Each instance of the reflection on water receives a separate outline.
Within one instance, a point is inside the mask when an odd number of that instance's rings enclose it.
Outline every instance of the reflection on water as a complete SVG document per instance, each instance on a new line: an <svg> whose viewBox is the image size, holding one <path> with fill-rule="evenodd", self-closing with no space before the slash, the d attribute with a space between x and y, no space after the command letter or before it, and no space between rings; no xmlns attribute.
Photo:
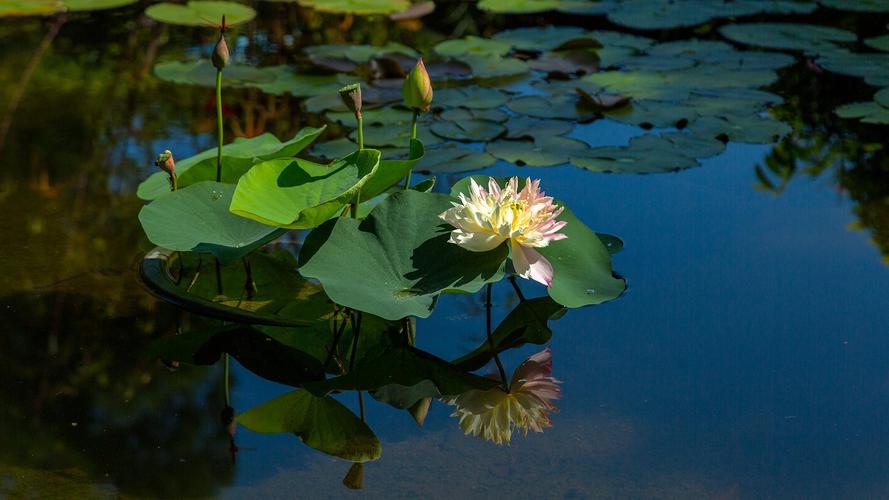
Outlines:
<svg viewBox="0 0 889 500"><path fill-rule="evenodd" d="M864 228L885 259L889 248L886 128L840 119L832 113L838 104L869 99L874 87L799 63L784 69L772 90L786 99L774 113L794 130L773 148L730 145L725 155L675 175L635 177L604 176L562 166L534 171L592 227L621 235L628 248L614 259L632 287L618 303L572 313L553 325L554 376L565 381L553 428L540 435L514 436L508 449L463 437L447 406L434 404L421 431L409 416L368 400L368 422L384 443L384 459L366 465L365 495L375 497L487 496L732 498L745 497L877 497L885 495L887 376L884 299L889 279L869 243L846 226ZM296 490L308 497L340 497L347 464L307 450L295 437L237 432L237 464L220 414L226 402L222 366L170 368L144 354L153 340L200 328L202 320L182 314L148 295L137 279L138 262L150 247L135 218L143 203L134 196L136 184L153 171L152 160L165 147L187 154L213 146L213 102L210 89L161 82L150 73L157 60L204 53L213 37L203 31L175 29L145 20L134 7L100 13L0 21L0 113L13 108L0 121L0 284L0 371L4 379L0 408L0 493L11 497L96 496L286 496ZM303 44L403 42L428 47L444 33L457 37L539 22L535 19L470 16L455 12L399 25L378 19L318 15L291 5L260 3L258 21L236 39L241 58L264 65L292 63ZM267 130L282 138L324 121L319 115L299 112L301 99L233 88L226 93L226 126L233 136L254 136ZM454 296L441 301L438 317L417 323L417 346L453 360L482 343L484 314L483 296ZM232 404L241 412L287 392L289 388L261 379L234 362ZM831 17L820 11L810 18L874 36L886 23L885 15ZM501 319L518 304L507 286L494 296L495 318ZM596 125L621 138L602 146L625 145L624 125L599 120ZM510 372L536 350L528 347L505 357ZM525 173L499 162L491 174ZM688 37L681 31L648 34L668 40ZM358 412L353 392L336 399ZM463 175L439 175L444 190ZM601 144L578 128L574 134L589 144ZM773 198L751 190L750 184L781 195ZM552 14L544 19L570 24L578 21ZM349 131L332 123L329 139ZM597 17L589 27L610 27Z"/></svg>

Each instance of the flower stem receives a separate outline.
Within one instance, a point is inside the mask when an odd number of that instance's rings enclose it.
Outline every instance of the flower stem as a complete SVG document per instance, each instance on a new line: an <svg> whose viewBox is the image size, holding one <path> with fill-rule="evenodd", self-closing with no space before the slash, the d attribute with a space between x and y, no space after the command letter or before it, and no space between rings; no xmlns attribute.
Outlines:
<svg viewBox="0 0 889 500"><path fill-rule="evenodd" d="M503 386L508 393L509 387L505 371L496 349L492 336L492 284L489 283L486 287L486 301L485 305L486 309L486 331L489 347L499 371Z"/></svg>
<svg viewBox="0 0 889 500"><path fill-rule="evenodd" d="M363 125L363 121L360 112L356 113L357 125L357 132L358 144L359 150L364 149Z"/></svg>
<svg viewBox="0 0 889 500"><path fill-rule="evenodd" d="M419 114L418 110L414 109L412 117L411 134L411 139L415 140L417 136L417 123ZM404 189L406 190L410 188L410 184L412 171L412 167L408 173L405 180Z"/></svg>
<svg viewBox="0 0 889 500"><path fill-rule="evenodd" d="M217 157L216 182L221 182L222 172L221 157L222 159L223 133L223 128L222 105L221 99L222 77L222 69L217 70L216 81L216 106L217 124L218 140Z"/></svg>
<svg viewBox="0 0 889 500"><path fill-rule="evenodd" d="M363 315L361 311L351 311L350 320L352 327L353 338L352 339L352 348L350 354L349 366L348 371L352 372L357 351L362 318ZM365 421L365 406L363 394L363 391L359 390L358 393L358 397L361 421Z"/></svg>
<svg viewBox="0 0 889 500"><path fill-rule="evenodd" d="M230 388L230 357L228 353L224 353L223 357L224 363L224 382L225 402L227 407L231 407Z"/></svg>
<svg viewBox="0 0 889 500"><path fill-rule="evenodd" d="M242 261L245 271L245 288L246 296L247 300L251 300L256 292L257 291L255 282L253 278L252 267L248 257L244 256L246 257L242 257Z"/></svg>
<svg viewBox="0 0 889 500"><path fill-rule="evenodd" d="M515 276L511 276L510 275L509 280L517 295L521 302L525 302L527 300L526 299L518 284L516 279Z"/></svg>

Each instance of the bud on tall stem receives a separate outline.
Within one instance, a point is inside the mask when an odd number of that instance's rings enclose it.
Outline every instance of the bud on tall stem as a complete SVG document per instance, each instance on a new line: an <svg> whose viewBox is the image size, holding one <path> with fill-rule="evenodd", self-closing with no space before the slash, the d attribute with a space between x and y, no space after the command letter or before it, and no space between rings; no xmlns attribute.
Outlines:
<svg viewBox="0 0 889 500"><path fill-rule="evenodd" d="M166 150L157 157L155 164L158 167L169 175L171 191L175 191L177 188L177 179L175 169L175 160L170 150Z"/></svg>
<svg viewBox="0 0 889 500"><path fill-rule="evenodd" d="M224 35L226 29L225 18L223 15L220 36L215 46L211 57L211 61L213 65L218 71L222 71L228 64L230 59L230 55Z"/></svg>
<svg viewBox="0 0 889 500"><path fill-rule="evenodd" d="M357 135L359 152L364 149L363 126L361 111L362 105L361 87L359 83L354 83L341 88L338 92L343 102L348 109L354 113L357 123ZM360 202L360 197L361 193L359 188L352 202L351 214L353 219L358 217L358 209Z"/></svg>
<svg viewBox="0 0 889 500"><path fill-rule="evenodd" d="M411 140L415 140L417 136L417 123L419 114L428 112L433 99L433 91L431 81L422 58L419 58L415 65L406 77L402 88L402 92L405 105L412 110L411 135ZM408 189L410 185L412 170L407 173L405 181L404 189Z"/></svg>

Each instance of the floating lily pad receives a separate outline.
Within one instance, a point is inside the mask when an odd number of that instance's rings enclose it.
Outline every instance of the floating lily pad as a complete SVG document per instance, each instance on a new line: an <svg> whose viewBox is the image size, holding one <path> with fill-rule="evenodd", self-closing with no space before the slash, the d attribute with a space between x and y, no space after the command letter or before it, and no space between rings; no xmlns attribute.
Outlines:
<svg viewBox="0 0 889 500"><path fill-rule="evenodd" d="M889 86L889 54L879 53L855 53L845 50L834 50L819 57L816 62L827 71L864 78L868 84L876 86Z"/></svg>
<svg viewBox="0 0 889 500"><path fill-rule="evenodd" d="M720 33L729 39L738 43L775 49L798 50L808 53L818 53L837 49L836 42L853 42L857 40L857 35L853 32L831 27L818 25L797 23L773 23L730 24L720 28Z"/></svg>
<svg viewBox="0 0 889 500"><path fill-rule="evenodd" d="M539 118L556 119L576 119L580 116L577 108L578 96L563 95L548 98L537 96L530 96L520 97L509 102L507 106L510 110L518 114Z"/></svg>
<svg viewBox="0 0 889 500"><path fill-rule="evenodd" d="M419 54L412 48L396 42L388 42L383 45L361 45L339 44L317 45L306 47L305 51L310 57L343 58L355 63L361 64L367 62L371 59L389 54L398 54L412 58L418 57Z"/></svg>
<svg viewBox="0 0 889 500"><path fill-rule="evenodd" d="M493 55L479 55L471 54L460 57L460 61L468 65L472 71L472 77L481 79L506 77L519 75L529 72L528 64L521 60Z"/></svg>
<svg viewBox="0 0 889 500"><path fill-rule="evenodd" d="M364 15L379 14L387 14L404 11L410 7L410 2L407 0L298 0L301 5L312 8L320 12L338 13Z"/></svg>
<svg viewBox="0 0 889 500"><path fill-rule="evenodd" d="M506 30L496 33L491 39L507 43L517 49L532 51L545 51L556 50L564 44L581 40L590 40L595 41L593 34L579 27L546 25L542 27L531 27Z"/></svg>
<svg viewBox="0 0 889 500"><path fill-rule="evenodd" d="M882 89L875 94L873 101L867 102L860 102L843 105L836 109L834 113L843 118L855 118L865 123L884 124L889 124L889 87Z"/></svg>
<svg viewBox="0 0 889 500"><path fill-rule="evenodd" d="M525 14L542 12L559 8L562 4L562 0L479 0L478 5L479 9L500 13L506 13Z"/></svg>
<svg viewBox="0 0 889 500"><path fill-rule="evenodd" d="M159 63L154 67L154 74L162 80L175 83L211 87L215 87L216 75L217 71L207 59L191 61L171 61ZM223 85L230 88L247 87L258 87L262 85L273 85L276 79L275 71L267 68L259 68L245 65L229 64L223 72Z"/></svg>
<svg viewBox="0 0 889 500"><path fill-rule="evenodd" d="M473 36L468 36L460 39L452 39L441 42L434 47L435 52L443 56L459 58L468 55L499 56L504 56L511 50L511 44L506 42Z"/></svg>
<svg viewBox="0 0 889 500"><path fill-rule="evenodd" d="M552 166L565 163L575 156L581 156L589 150L588 146L583 142L573 139L549 136L532 141L496 141L487 145L486 151L496 157L509 162L534 166Z"/></svg>
<svg viewBox="0 0 889 500"><path fill-rule="evenodd" d="M453 143L446 143L435 149L427 150L424 159L416 164L415 169L420 172L427 173L458 173L482 169L495 163L496 159L491 155L485 152L481 152L466 148Z"/></svg>
<svg viewBox="0 0 889 500"><path fill-rule="evenodd" d="M213 26L221 22L222 17L225 16L227 25L234 25L252 20L257 14L250 6L234 2L222 1L209 1L195 0L188 2L184 5L171 3L160 3L149 6L145 12L146 16L163 23L188 26Z"/></svg>
<svg viewBox="0 0 889 500"><path fill-rule="evenodd" d="M274 78L270 81L258 81L252 82L255 87L268 94L279 95L289 94L294 97L308 97L317 95L334 93L345 84L345 75L310 75L298 74L290 66L272 66L274 67L257 68ZM224 75L224 83L228 77L228 67Z"/></svg>
<svg viewBox="0 0 889 500"><path fill-rule="evenodd" d="M52 14L65 10L65 4L60 0L11 0L0 3L0 17L46 15Z"/></svg>
<svg viewBox="0 0 889 500"><path fill-rule="evenodd" d="M776 142L782 137L792 131L790 126L768 115L762 116L750 113L751 114L727 114L703 117L692 123L689 128L694 134L714 138L722 137L737 142L763 144Z"/></svg>
<svg viewBox="0 0 889 500"><path fill-rule="evenodd" d="M365 146L380 148L385 147L404 147L410 143L411 135L411 128L409 124L401 126L364 126L364 142ZM433 145L442 142L442 139L435 135L425 127L418 127L417 132L417 138L426 145ZM357 142L357 131L353 131L349 136L350 139Z"/></svg>
<svg viewBox="0 0 889 500"><path fill-rule="evenodd" d="M697 118L698 114L692 106L666 101L642 100L644 101L634 101L631 105L612 110L605 111L604 115L611 119L625 123L641 126L645 128L655 128L674 127L679 122L683 121L687 123Z"/></svg>
<svg viewBox="0 0 889 500"><path fill-rule="evenodd" d="M436 91L434 96L436 105L477 109L486 109L495 108L507 103L509 99L509 95L499 90L476 86L468 86L470 87L448 88Z"/></svg>
<svg viewBox="0 0 889 500"><path fill-rule="evenodd" d="M599 66L599 57L593 52L585 50L573 50L575 51L551 52L545 53L539 58L528 61L528 65L533 69L545 72L552 76L553 75L561 76L566 75L580 75L594 72L598 70Z"/></svg>
<svg viewBox="0 0 889 500"><path fill-rule="evenodd" d="M646 173L670 172L697 166L700 159L717 155L724 150L724 144L716 139L685 133L664 133L659 136L647 135L633 138L627 147L606 147L592 148L584 157L572 157L571 162L577 166L596 172L641 174Z"/></svg>
<svg viewBox="0 0 889 500"><path fill-rule="evenodd" d="M505 124L507 131L506 137L513 139L531 138L532 139L562 135L570 132L573 128L573 124L562 120L539 119L524 115L513 115Z"/></svg>
<svg viewBox="0 0 889 500"><path fill-rule="evenodd" d="M818 0L824 6L840 10L867 12L889 12L889 5L883 0Z"/></svg>
<svg viewBox="0 0 889 500"><path fill-rule="evenodd" d="M235 214L273 226L299 229L315 227L341 211L356 195L379 167L380 151L365 149L351 154L328 165L324 165L300 159L269 160L256 165L239 180L231 205L231 211Z"/></svg>
<svg viewBox="0 0 889 500"><path fill-rule="evenodd" d="M237 417L237 422L252 431L262 433L293 433L308 446L321 452L354 462L364 462L378 459L381 453L381 445L378 439L367 425L347 408L331 397L317 397L305 390L297 390L277 397L247 411Z"/></svg>
<svg viewBox="0 0 889 500"><path fill-rule="evenodd" d="M301 274L319 280L330 298L339 304L392 320L410 316L429 317L437 297L443 291L452 289L473 293L489 282L501 280L508 249L504 244L488 252L472 252L448 242L451 227L437 217L451 206L451 198L444 195L407 190L394 193L381 202L364 221L342 218L326 223L308 235L300 254Z"/></svg>
<svg viewBox="0 0 889 500"><path fill-rule="evenodd" d="M455 122L466 120L485 120L498 123L504 123L511 117L505 113L497 109L478 109L452 108L442 112L439 117L444 120Z"/></svg>
<svg viewBox="0 0 889 500"><path fill-rule="evenodd" d="M234 184L253 165L262 161L279 158L289 158L298 154L324 132L326 126L319 128L307 127L301 130L289 141L282 143L272 134L268 133L252 138L237 138L232 143L222 146L222 182ZM178 177L178 186L182 188L197 182L216 179L217 148L211 148L186 159L176 160L176 170ZM156 172L138 186L137 196L144 200L151 200L170 191L168 176L165 172Z"/></svg>
<svg viewBox="0 0 889 500"><path fill-rule="evenodd" d="M68 10L73 12L82 11L90 11L103 10L117 8L135 3L139 0L63 0L64 5Z"/></svg>
<svg viewBox="0 0 889 500"><path fill-rule="evenodd" d="M203 181L159 197L144 207L139 214L139 220L149 240L155 245L174 250L212 253L223 262L234 261L247 254L280 234L275 228L233 214L228 210L235 190L233 185L208 181Z"/></svg>
<svg viewBox="0 0 889 500"><path fill-rule="evenodd" d="M607 14L610 21L620 25L643 30L668 29L693 26L705 23L714 18L751 15L765 12L776 13L808 13L816 8L816 3L790 0L758 0L754 1L736 0L630 0L615 4L614 8L608 10Z"/></svg>
<svg viewBox="0 0 889 500"><path fill-rule="evenodd" d="M502 125L492 121L476 119L469 119L455 122L449 121L437 121L432 124L431 131L442 138L466 142L489 142L504 134L506 130Z"/></svg>
<svg viewBox="0 0 889 500"><path fill-rule="evenodd" d="M365 126L379 125L386 126L409 126L412 119L412 111L406 108L390 106L379 108L362 110L362 119ZM356 125L354 113L350 111L343 111L341 112L330 112L326 113L327 118L345 125L352 127ZM418 123L422 123L431 121L430 114L421 114L418 119Z"/></svg>
<svg viewBox="0 0 889 500"><path fill-rule="evenodd" d="M334 159L343 157L357 150L357 144L346 138L340 138L335 140L317 144L310 151L311 155L317 157L327 159Z"/></svg>
<svg viewBox="0 0 889 500"><path fill-rule="evenodd" d="M865 39L864 42L865 44L873 48L883 51L889 52L889 34Z"/></svg>

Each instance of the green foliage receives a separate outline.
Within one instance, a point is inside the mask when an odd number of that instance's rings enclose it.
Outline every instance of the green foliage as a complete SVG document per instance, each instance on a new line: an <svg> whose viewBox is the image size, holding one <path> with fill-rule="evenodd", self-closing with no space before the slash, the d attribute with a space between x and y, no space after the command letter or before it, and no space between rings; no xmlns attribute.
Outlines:
<svg viewBox="0 0 889 500"><path fill-rule="evenodd" d="M234 25L250 21L256 16L256 12L249 6L234 2L225 1L191 0L184 5L172 3L160 3L149 6L146 10L145 15L159 22L176 25L189 26L214 26L220 23L224 15L227 25Z"/></svg>
<svg viewBox="0 0 889 500"><path fill-rule="evenodd" d="M503 264L508 251L505 244L488 252L471 252L448 242L450 227L438 219L438 215L450 207L450 197L439 194L404 191L388 196L364 221L342 218L326 223L309 234L300 253L300 271L305 276L319 280L330 298L337 303L391 320L410 316L429 317L438 295L448 289L474 293L487 283L497 281L503 277Z"/></svg>
<svg viewBox="0 0 889 500"><path fill-rule="evenodd" d="M293 433L308 446L324 453L354 462L364 462L378 459L381 453L381 446L378 439L367 425L343 405L329 396L317 397L304 390L297 390L275 398L249 410L237 417L237 422L254 432L265 433Z"/></svg>
<svg viewBox="0 0 889 500"><path fill-rule="evenodd" d="M360 193L364 185L377 173L380 162L380 151L371 149L363 149L326 165L299 159L283 159L267 161L256 165L239 180L231 204L232 213L272 226L298 229L315 227L338 213Z"/></svg>

